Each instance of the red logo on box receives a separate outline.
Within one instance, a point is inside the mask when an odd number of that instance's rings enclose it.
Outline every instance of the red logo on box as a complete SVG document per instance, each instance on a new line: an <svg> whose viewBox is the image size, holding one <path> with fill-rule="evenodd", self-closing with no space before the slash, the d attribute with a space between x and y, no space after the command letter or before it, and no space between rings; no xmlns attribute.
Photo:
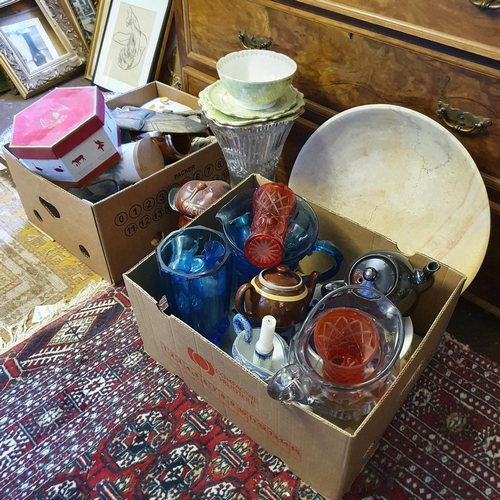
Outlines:
<svg viewBox="0 0 500 500"><path fill-rule="evenodd" d="M189 356L191 360L210 375L213 376L215 373L215 371L212 364L200 355L194 351L193 350L190 346L187 350Z"/></svg>

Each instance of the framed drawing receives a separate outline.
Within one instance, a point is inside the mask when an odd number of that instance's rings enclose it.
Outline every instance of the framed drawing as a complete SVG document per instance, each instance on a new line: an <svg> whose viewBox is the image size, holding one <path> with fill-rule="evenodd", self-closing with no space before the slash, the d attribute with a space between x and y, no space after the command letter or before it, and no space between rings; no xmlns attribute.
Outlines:
<svg viewBox="0 0 500 500"><path fill-rule="evenodd" d="M80 70L86 61L87 49L59 4L56 0L20 0L0 8L0 64L21 95L26 98L49 87L75 73Z"/></svg>
<svg viewBox="0 0 500 500"><path fill-rule="evenodd" d="M155 73L157 60L167 41L168 35L165 28L168 20L172 0L123 0L113 0L110 7L92 81L95 85L114 92L124 92L147 83L151 80L151 76Z"/></svg>

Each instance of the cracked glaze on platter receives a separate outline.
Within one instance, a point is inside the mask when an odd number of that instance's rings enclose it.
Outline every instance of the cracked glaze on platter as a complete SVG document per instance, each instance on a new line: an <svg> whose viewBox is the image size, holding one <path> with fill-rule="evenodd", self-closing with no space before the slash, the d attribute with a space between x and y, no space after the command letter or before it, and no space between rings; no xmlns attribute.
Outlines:
<svg viewBox="0 0 500 500"><path fill-rule="evenodd" d="M458 270L467 276L466 288L475 276L484 258L488 242L490 229L490 213L488 199L483 180L471 156L460 142L448 131L432 119L409 109L390 105L365 105L340 113L326 122L313 133L300 152L292 169L289 186L298 194L393 240L406 256L419 252Z"/></svg>

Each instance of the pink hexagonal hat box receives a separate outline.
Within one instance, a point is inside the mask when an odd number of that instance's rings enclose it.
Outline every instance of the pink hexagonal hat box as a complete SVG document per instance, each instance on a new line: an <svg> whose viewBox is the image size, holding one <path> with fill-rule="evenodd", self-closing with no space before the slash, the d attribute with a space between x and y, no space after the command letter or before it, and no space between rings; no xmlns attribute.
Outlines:
<svg viewBox="0 0 500 500"><path fill-rule="evenodd" d="M65 185L82 186L120 159L120 131L106 103L102 93L96 86L57 88L16 115L14 119L10 150L29 169L53 181L57 181Z"/></svg>

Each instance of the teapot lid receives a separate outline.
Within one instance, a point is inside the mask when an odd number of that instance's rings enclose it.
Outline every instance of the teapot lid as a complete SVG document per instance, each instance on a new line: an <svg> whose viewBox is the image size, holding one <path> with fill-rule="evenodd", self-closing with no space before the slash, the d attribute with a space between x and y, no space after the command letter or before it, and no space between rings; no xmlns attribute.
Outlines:
<svg viewBox="0 0 500 500"><path fill-rule="evenodd" d="M277 266L263 270L259 276L260 281L268 288L279 291L288 291L301 290L304 286L302 279L298 274L290 270L289 267L283 264L278 264Z"/></svg>
<svg viewBox="0 0 500 500"><path fill-rule="evenodd" d="M346 282L350 285L356 285L371 286L377 289L378 291L387 296L393 292L397 285L399 278L399 272L396 263L388 256L371 252L371 253L361 257L351 265L346 274Z"/></svg>

